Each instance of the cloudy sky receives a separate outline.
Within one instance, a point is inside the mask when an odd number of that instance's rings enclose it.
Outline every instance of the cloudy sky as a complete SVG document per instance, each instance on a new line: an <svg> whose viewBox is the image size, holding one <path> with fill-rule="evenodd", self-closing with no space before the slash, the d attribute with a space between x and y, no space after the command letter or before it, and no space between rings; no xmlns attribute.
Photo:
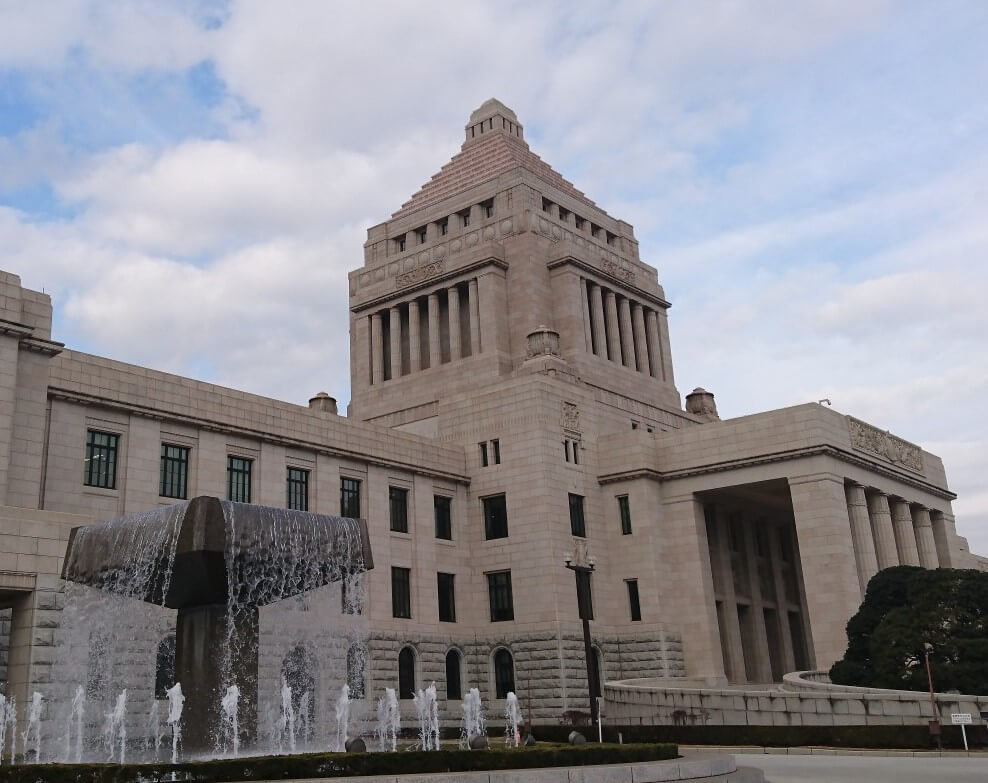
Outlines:
<svg viewBox="0 0 988 783"><path fill-rule="evenodd" d="M644 259L656 266L671 301L673 352L681 393L701 384L715 392L724 418L819 399L942 454L957 500L958 527L977 551L988 552L988 58L988 2L925 2L738 0L539 2L111 2L0 0L0 266L53 296L56 338L76 348L302 403L319 389L349 400L346 272L361 262L366 228L383 220L458 150L468 113L493 95L516 110L534 150L616 217L634 223Z"/></svg>

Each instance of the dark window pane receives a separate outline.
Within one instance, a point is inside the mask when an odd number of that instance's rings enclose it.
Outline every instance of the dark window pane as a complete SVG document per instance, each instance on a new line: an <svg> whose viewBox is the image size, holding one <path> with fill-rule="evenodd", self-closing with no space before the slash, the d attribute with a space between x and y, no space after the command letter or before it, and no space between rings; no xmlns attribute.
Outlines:
<svg viewBox="0 0 988 783"><path fill-rule="evenodd" d="M482 499L485 526L485 536L487 540L508 537L508 531L505 496L501 494Z"/></svg>
<svg viewBox="0 0 988 783"><path fill-rule="evenodd" d="M393 617L400 618L411 618L410 593L410 569L399 567L391 567L392 581L392 595Z"/></svg>
<svg viewBox="0 0 988 783"><path fill-rule="evenodd" d="M487 573L489 592L491 622L514 620L513 609L513 602L510 571Z"/></svg>
<svg viewBox="0 0 988 783"><path fill-rule="evenodd" d="M400 699L412 699L415 695L415 658L413 650L409 647L405 647L399 652L398 667L398 695Z"/></svg>
<svg viewBox="0 0 988 783"><path fill-rule="evenodd" d="M638 586L637 580L626 580L628 592L631 620L634 621L641 621L641 615Z"/></svg>
<svg viewBox="0 0 988 783"><path fill-rule="evenodd" d="M389 487L390 521L390 527L391 531L406 533L408 532L408 520L407 516L408 502L408 490L403 488Z"/></svg>
<svg viewBox="0 0 988 783"><path fill-rule="evenodd" d="M501 648L494 653L494 666L496 698L501 699L506 698L508 693L515 691L514 676L513 659L510 652L506 648Z"/></svg>
<svg viewBox="0 0 988 783"><path fill-rule="evenodd" d="M251 503L251 482L252 460L240 457L228 456L228 500L236 502Z"/></svg>
<svg viewBox="0 0 988 783"><path fill-rule="evenodd" d="M499 440L495 439L491 441L493 464L500 464L501 460L500 447Z"/></svg>
<svg viewBox="0 0 988 783"><path fill-rule="evenodd" d="M357 518L361 517L360 510L360 490L361 484L360 480L351 478L341 478L341 491L340 514L342 517Z"/></svg>
<svg viewBox="0 0 988 783"><path fill-rule="evenodd" d="M437 495L434 498L435 524L435 534L436 538L448 540L452 540L451 511L451 498Z"/></svg>
<svg viewBox="0 0 988 783"><path fill-rule="evenodd" d="M479 444L480 449L481 463L483 467L487 467L489 465L488 454L488 447L486 442Z"/></svg>
<svg viewBox="0 0 988 783"><path fill-rule="evenodd" d="M84 479L85 485L109 489L115 489L115 480L119 435L110 433L88 430L87 434Z"/></svg>
<svg viewBox="0 0 988 783"><path fill-rule="evenodd" d="M159 495L165 497L179 499L186 499L189 455L189 448L167 444L162 444L161 449Z"/></svg>
<svg viewBox="0 0 988 783"><path fill-rule="evenodd" d="M286 507L293 510L308 511L308 491L309 471L304 469L289 467L287 470Z"/></svg>
<svg viewBox="0 0 988 783"><path fill-rule="evenodd" d="M571 531L572 535L580 537L586 537L584 509L584 496L569 493L569 510L571 525Z"/></svg>
<svg viewBox="0 0 988 783"><path fill-rule="evenodd" d="M630 510L629 500L628 496L620 496L616 499L618 500L621 529L622 534L627 535L632 533Z"/></svg>
<svg viewBox="0 0 988 783"><path fill-rule="evenodd" d="M445 622L456 622L455 610L454 575L446 573L438 573L437 576L439 620Z"/></svg>
<svg viewBox="0 0 988 783"><path fill-rule="evenodd" d="M447 653L445 662L447 694L447 699L462 699L461 672L461 656L457 650L451 650Z"/></svg>

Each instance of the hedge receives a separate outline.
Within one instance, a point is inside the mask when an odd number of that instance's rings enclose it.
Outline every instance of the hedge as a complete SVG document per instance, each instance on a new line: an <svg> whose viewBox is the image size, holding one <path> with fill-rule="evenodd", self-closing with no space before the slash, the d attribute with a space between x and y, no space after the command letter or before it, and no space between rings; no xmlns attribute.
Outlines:
<svg viewBox="0 0 988 783"><path fill-rule="evenodd" d="M617 742L619 731L625 743L665 742L693 745L746 745L768 747L790 747L819 746L843 748L934 749L936 744L926 725L900 725L786 726L701 725L683 726L668 725L648 726L608 726L605 718L604 739L608 742ZM558 725L535 726L532 731L538 740L564 741L573 727ZM959 726L943 725L941 739L944 748L964 748ZM968 726L967 734L969 746L983 746L988 744L988 731L984 725ZM585 727L579 730L590 740L596 739L596 731Z"/></svg>
<svg viewBox="0 0 988 783"><path fill-rule="evenodd" d="M437 752L357 753L351 754L329 753L289 755L217 760L172 764L53 764L4 766L3 780L12 783L104 783L134 783L140 781L173 779L198 783L226 783L230 781L293 779L371 775L399 775L570 766L658 761L676 758L679 750L674 744L589 744L578 746L538 745L526 748L474 751L454 749Z"/></svg>

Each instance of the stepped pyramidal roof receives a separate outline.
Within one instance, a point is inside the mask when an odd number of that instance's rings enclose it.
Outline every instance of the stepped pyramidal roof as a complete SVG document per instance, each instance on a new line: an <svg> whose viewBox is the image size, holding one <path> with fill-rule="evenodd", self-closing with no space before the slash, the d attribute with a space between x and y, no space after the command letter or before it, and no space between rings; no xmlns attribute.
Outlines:
<svg viewBox="0 0 988 783"><path fill-rule="evenodd" d="M518 121L515 112L494 98L486 101L472 113L465 128L466 138L459 152L391 216L396 218L435 204L452 195L495 178L508 171L518 168L526 169L573 198L592 207L597 205L532 151L524 140L523 127Z"/></svg>

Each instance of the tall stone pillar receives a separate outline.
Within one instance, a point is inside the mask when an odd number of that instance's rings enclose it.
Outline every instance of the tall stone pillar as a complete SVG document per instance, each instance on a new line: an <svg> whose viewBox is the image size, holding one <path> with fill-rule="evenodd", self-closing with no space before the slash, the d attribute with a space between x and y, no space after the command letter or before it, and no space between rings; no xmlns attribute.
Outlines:
<svg viewBox="0 0 988 783"><path fill-rule="evenodd" d="M439 316L440 305L438 293L434 292L428 295L428 327L429 349L429 367L432 368L438 367L441 363L441 350Z"/></svg>
<svg viewBox="0 0 988 783"><path fill-rule="evenodd" d="M469 282L468 290L469 300L470 328L471 350L471 355L476 355L482 352L481 341L479 307L479 290L478 283L476 278L472 278Z"/></svg>
<svg viewBox="0 0 988 783"><path fill-rule="evenodd" d="M593 323L593 332L596 337L596 343L594 351L597 356L607 358L607 346L605 321L602 291L599 285L591 282L590 296L590 300Z"/></svg>
<svg viewBox="0 0 988 783"><path fill-rule="evenodd" d="M421 340L420 327L421 325L419 303L418 299L414 299L409 302L408 308L409 326L409 368L411 373L418 372L421 368Z"/></svg>
<svg viewBox="0 0 988 783"><path fill-rule="evenodd" d="M702 505L693 494L665 498L662 507L662 523L667 561L668 584L676 585L675 600L668 603L668 619L671 625L682 630L684 658L688 677L719 682L725 681L723 661L718 629L708 543Z"/></svg>
<svg viewBox="0 0 988 783"><path fill-rule="evenodd" d="M459 288L454 285L447 288L448 300L448 320L450 355L450 360L455 361L461 358L462 354L461 349L461 328Z"/></svg>
<svg viewBox="0 0 988 783"><path fill-rule="evenodd" d="M592 345L591 322L592 316L590 306L590 301L587 286L587 281L581 277L580 282L584 330L585 352L589 353L593 351Z"/></svg>
<svg viewBox="0 0 988 783"><path fill-rule="evenodd" d="M953 516L941 511L934 510L930 513L939 564L943 567L967 567L967 563L960 563L955 553L957 551L955 542L957 538Z"/></svg>
<svg viewBox="0 0 988 783"><path fill-rule="evenodd" d="M920 562L913 525L912 516L909 503L902 499L896 498L891 502L892 520L896 545L900 564L920 566Z"/></svg>
<svg viewBox="0 0 988 783"><path fill-rule="evenodd" d="M772 670L767 629L765 623L764 610L756 546L754 525L749 517L743 520L744 538L744 556L748 563L749 591L751 603L753 634L752 644L755 658L753 668L757 681L765 683L776 681Z"/></svg>
<svg viewBox="0 0 988 783"><path fill-rule="evenodd" d="M391 379L394 380L400 377L402 369L401 354L401 328L400 309L396 306L392 306L389 312L390 350Z"/></svg>
<svg viewBox="0 0 988 783"><path fill-rule="evenodd" d="M657 314L657 324L660 337L658 348L660 355L663 369L662 374L663 380L670 384L674 384L674 376L670 345L668 326L668 318L665 308Z"/></svg>
<svg viewBox="0 0 988 783"><path fill-rule="evenodd" d="M646 332L643 306L639 303L635 302L632 306L632 316L634 335L635 356L637 369L644 374L651 374L650 365L647 348Z"/></svg>
<svg viewBox="0 0 988 783"><path fill-rule="evenodd" d="M612 361L621 363L621 353L620 336L618 320L616 297L614 291L607 291L604 296L605 311L606 319L606 331L608 358Z"/></svg>
<svg viewBox="0 0 988 783"><path fill-rule="evenodd" d="M622 359L622 363L626 366L636 370L636 364L633 340L633 330L630 309L630 303L628 299L622 296L619 301L619 307Z"/></svg>
<svg viewBox="0 0 988 783"><path fill-rule="evenodd" d="M936 543L929 509L918 505L911 508L920 565L928 569L933 569L939 566Z"/></svg>
<svg viewBox="0 0 988 783"><path fill-rule="evenodd" d="M878 570L878 564L869 516L866 496L864 487L858 484L853 483L846 486L847 505L862 597L864 594L868 583Z"/></svg>
<svg viewBox="0 0 988 783"><path fill-rule="evenodd" d="M811 665L820 669L827 669L844 654L846 643L845 624L860 606L861 597L853 545L847 533L850 525L843 476L825 473L789 479L800 560L804 584L810 634L812 638Z"/></svg>
<svg viewBox="0 0 988 783"><path fill-rule="evenodd" d="M372 372L372 384L376 385L381 383L384 379L383 354L383 341L382 318L380 313L374 313L371 317Z"/></svg>
<svg viewBox="0 0 988 783"><path fill-rule="evenodd" d="M797 670L795 655L794 644L789 623L788 608L785 579L782 566L783 560L783 551L782 536L788 536L788 529L777 526L770 531L769 539L771 551L772 575L776 598L776 603L779 623L781 627L780 634L782 648L784 668L786 672L792 672Z"/></svg>
<svg viewBox="0 0 988 783"><path fill-rule="evenodd" d="M662 378L662 372L660 348L660 339L657 320L657 313L649 308L646 312L646 324L647 350L649 361L650 372L653 377Z"/></svg>
<svg viewBox="0 0 988 783"><path fill-rule="evenodd" d="M745 683L747 679L734 583L729 545L728 521L723 513L715 505L711 504L705 510L705 516L715 530L715 545L711 547L711 570L715 577L714 581L721 586L721 603L718 629L723 626L722 650L726 676L731 683Z"/></svg>
<svg viewBox="0 0 988 783"><path fill-rule="evenodd" d="M876 490L867 494L869 516L871 522L878 566L879 570L899 565L898 556L887 495Z"/></svg>

